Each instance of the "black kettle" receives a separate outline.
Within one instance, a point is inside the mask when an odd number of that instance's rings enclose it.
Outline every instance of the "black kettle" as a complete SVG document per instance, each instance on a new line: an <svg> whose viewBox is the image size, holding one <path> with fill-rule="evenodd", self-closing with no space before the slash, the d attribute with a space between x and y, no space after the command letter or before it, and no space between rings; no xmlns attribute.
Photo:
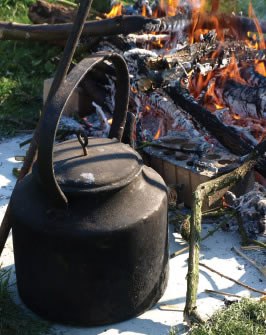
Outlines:
<svg viewBox="0 0 266 335"><path fill-rule="evenodd" d="M129 77L126 65L122 57L116 54L86 58L72 69L52 100L47 113L43 116L40 134L38 157L31 174L27 175L19 184L10 202L10 218L13 229L13 239L18 290L23 302L36 313L50 320L61 323L90 326L116 322L138 315L155 304L162 295L166 287L168 270L168 246L167 191L164 181L155 171L144 165L139 154L128 145L121 143L126 117L129 89ZM61 114L74 89L97 63L106 62L113 63L116 73L115 109L109 138L82 138L67 141L54 145L55 134Z"/></svg>

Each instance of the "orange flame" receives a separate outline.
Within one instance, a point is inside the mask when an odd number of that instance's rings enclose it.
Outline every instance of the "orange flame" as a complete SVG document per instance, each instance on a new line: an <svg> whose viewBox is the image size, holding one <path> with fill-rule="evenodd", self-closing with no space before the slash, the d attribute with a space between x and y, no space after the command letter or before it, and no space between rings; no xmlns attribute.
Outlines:
<svg viewBox="0 0 266 335"><path fill-rule="evenodd" d="M205 77L201 74L196 76L192 79L190 79L189 86L190 91L196 99L200 96L203 90L208 89L204 95L204 106L208 108L208 109L212 111L224 108L225 106L223 102L216 92L217 84L220 88L220 86L224 85L225 81L229 79L232 79L237 82L242 84L246 84L246 81L241 77L240 72L235 56L233 55L231 59L230 63L226 68L219 70L214 71L210 71Z"/></svg>
<svg viewBox="0 0 266 335"><path fill-rule="evenodd" d="M204 100L204 106L206 107L211 111L213 111L221 109L225 107L222 100L219 98L215 91L216 86L216 82L212 82L209 87L205 95Z"/></svg>
<svg viewBox="0 0 266 335"><path fill-rule="evenodd" d="M222 69L220 73L220 77L222 78L222 85L228 79L232 79L237 82L242 84L246 84L246 81L241 77L238 65L235 57L233 53L231 60L229 64L226 68Z"/></svg>
<svg viewBox="0 0 266 335"><path fill-rule="evenodd" d="M266 78L266 66L264 61L255 60L255 71L262 75L263 76L265 76Z"/></svg>
<svg viewBox="0 0 266 335"><path fill-rule="evenodd" d="M196 99L198 98L202 90L206 88L209 82L213 76L213 72L210 72L205 76L201 74L200 74L192 79L191 78L189 83L191 92Z"/></svg>
<svg viewBox="0 0 266 335"><path fill-rule="evenodd" d="M249 17L253 19L255 25L259 36L259 42L258 46L260 50L265 49L265 44L264 35L258 20L257 18L251 2L250 1L248 10L249 16Z"/></svg>
<svg viewBox="0 0 266 335"><path fill-rule="evenodd" d="M147 16L147 10L145 5L143 5L142 8L142 14L140 15L144 16Z"/></svg>
<svg viewBox="0 0 266 335"><path fill-rule="evenodd" d="M159 128L154 136L154 139L158 139L160 137L161 133L161 129Z"/></svg>
<svg viewBox="0 0 266 335"><path fill-rule="evenodd" d="M105 14L106 18L112 18L116 16L122 15L122 11L123 7L121 3L118 3L114 4L114 5L109 13Z"/></svg>
<svg viewBox="0 0 266 335"><path fill-rule="evenodd" d="M166 9L166 14L169 16L175 16L176 14L177 7L179 6L179 0L167 0Z"/></svg>
<svg viewBox="0 0 266 335"><path fill-rule="evenodd" d="M217 34L217 39L223 42L224 40L224 30L220 27L220 23L216 15L210 15L209 17L209 21L212 27L211 29L207 29L203 29L204 25L204 16L206 16L206 1L204 0L190 0L191 5L193 6L192 15L192 22L191 29L189 35L189 41L191 44L195 42L199 42L200 40L200 36L206 34L212 29L215 29ZM218 10L219 6L219 0L213 0L212 7L212 12L214 13Z"/></svg>

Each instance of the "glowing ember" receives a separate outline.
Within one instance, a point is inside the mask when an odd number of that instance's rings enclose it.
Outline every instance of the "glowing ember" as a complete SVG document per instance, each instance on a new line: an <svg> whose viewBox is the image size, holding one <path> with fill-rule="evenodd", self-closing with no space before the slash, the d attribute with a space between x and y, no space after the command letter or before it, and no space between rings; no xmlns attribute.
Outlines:
<svg viewBox="0 0 266 335"><path fill-rule="evenodd" d="M143 5L142 8L142 16L147 16L147 10L145 5Z"/></svg>
<svg viewBox="0 0 266 335"><path fill-rule="evenodd" d="M266 69L265 62L263 61L255 60L255 71L259 73L261 75L266 77Z"/></svg>
<svg viewBox="0 0 266 335"><path fill-rule="evenodd" d="M232 116L234 120L240 120L241 118L241 116L237 114L233 114Z"/></svg>
<svg viewBox="0 0 266 335"><path fill-rule="evenodd" d="M223 109L225 106L221 100L216 93L215 90L216 85L215 82L212 82L209 87L205 95L204 100L204 106L208 108L211 111L220 110L218 109Z"/></svg>
<svg viewBox="0 0 266 335"><path fill-rule="evenodd" d="M222 80L223 85L225 81L229 79L232 79L237 82L242 84L246 84L246 81L241 77L238 65L234 54L231 59L230 63L226 68L221 71L221 77L223 81Z"/></svg>
<svg viewBox="0 0 266 335"><path fill-rule="evenodd" d="M192 21L191 30L189 34L189 42L192 44L197 41L199 41L198 37L202 34L206 33L206 31L204 30L202 30L203 21L201 19L201 14L203 14L205 10L205 0L197 1L199 0L190 0L191 4L193 8L192 15ZM197 30L197 34L196 32Z"/></svg>
<svg viewBox="0 0 266 335"><path fill-rule="evenodd" d="M154 139L158 139L161 135L161 129L159 128L154 136Z"/></svg>
<svg viewBox="0 0 266 335"><path fill-rule="evenodd" d="M109 13L105 14L106 18L112 18L119 15L122 15L122 11L123 7L121 3L118 3L114 5Z"/></svg>
<svg viewBox="0 0 266 335"><path fill-rule="evenodd" d="M131 86L130 85L130 89L132 93L137 94L138 92L136 88L137 87Z"/></svg>
<svg viewBox="0 0 266 335"><path fill-rule="evenodd" d="M235 57L233 54L230 64L226 67L222 69L214 71L210 71L206 76L199 74L190 79L189 84L189 88L192 95L197 99L202 95L202 91L206 90L206 93L204 94L203 105L211 111L213 111L224 108L226 106L216 92L216 89L224 85L227 80L231 79L238 83L246 85L246 81L241 77L238 65Z"/></svg>
<svg viewBox="0 0 266 335"><path fill-rule="evenodd" d="M167 0L166 7L166 13L168 16L172 16L176 15L176 11L179 4L179 0Z"/></svg>

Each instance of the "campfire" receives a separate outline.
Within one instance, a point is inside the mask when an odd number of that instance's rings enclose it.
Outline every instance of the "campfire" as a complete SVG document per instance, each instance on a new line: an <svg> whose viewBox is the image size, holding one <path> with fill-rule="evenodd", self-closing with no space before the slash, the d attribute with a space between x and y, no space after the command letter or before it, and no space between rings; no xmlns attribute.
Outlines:
<svg viewBox="0 0 266 335"><path fill-rule="evenodd" d="M68 75L69 61L60 79L63 88L53 88L57 80L53 80L50 92L49 79L45 84L44 100L48 96L44 109L51 119L57 115L49 110L49 98L57 107L57 94L66 92L70 98L59 125L58 140L65 140L67 136L77 135L85 157L87 157L88 136L97 137L114 137L130 145L141 153L144 162L160 173L168 186L175 211L185 207L192 207L191 215L187 220L189 244L188 289L184 314L191 320L196 314L196 288L198 281L199 247L202 211L218 205L229 206L242 218L242 227L249 225L245 232L247 241L265 248L266 178L265 134L266 100L265 86L266 70L265 45L266 21L259 21L250 2L247 15L227 14L222 13L219 0L206 1L194 0L181 1L175 0L156 1L140 0L131 5L124 5L114 1L110 12L100 14L94 21L85 22L87 15L84 10L84 28L80 40L80 59L93 54L95 58L84 59ZM60 6L48 4L40 0L30 8L29 15L37 25L25 25L0 23L0 39L13 39L42 40L64 44L72 27L70 18L76 16L76 10L69 10L60 18ZM76 70L83 70L87 61L93 62L93 67L88 68L72 88L68 87ZM56 20L53 21L52 10L44 12L50 25L43 25L42 6L56 9ZM50 161L51 180L56 187L58 181L54 174L53 154L44 156ZM162 180L164 190L165 222L167 227L167 212L166 189ZM94 174L85 173L89 185L94 184ZM120 112L128 107L128 111L116 127ZM52 148L57 127L57 120L53 125ZM63 191L58 194L66 206L67 200ZM128 104L128 69L130 76L130 95ZM32 164L35 153L29 150ZM41 128L44 133L46 123L41 123ZM44 162L37 167L43 172ZM78 114L79 120L73 119L73 114ZM44 150L39 150L39 161ZM143 166L140 158L139 164L141 172ZM59 26L52 22L65 22ZM80 4L78 14L83 13ZM74 23L78 25L79 14ZM247 224L243 217L249 218ZM126 149L135 150L123 145ZM131 196L136 197L132 190Z"/></svg>
<svg viewBox="0 0 266 335"><path fill-rule="evenodd" d="M266 79L265 39L266 23L257 19L251 3L247 9L247 16L223 14L220 9L220 1L214 0L207 6L206 1L192 0L184 1L166 0L164 1L135 1L134 5L123 5L119 2L114 2L110 12L102 15L97 24L106 24L125 17L125 26L126 34L109 34L107 25L107 36L88 39L84 36L81 43L85 45L91 53L116 52L125 57L131 77L131 83L129 111L134 115L136 126L133 133L128 134L130 144L134 143L136 148L143 148L143 153L146 163L158 171L169 185L178 185L179 201L191 206L191 195L199 184L231 170L241 163L241 157L247 154L266 137L266 96L265 91ZM78 88L79 103L75 108L83 119L83 126L89 136L107 136L111 125L114 105L115 79L112 66L106 62L92 72L86 82ZM260 181L264 181L266 160L261 158L256 167ZM235 191L238 196L248 191L248 186ZM134 29L130 26L133 22L137 25ZM30 16L37 12L31 9ZM245 185L250 185L246 180Z"/></svg>
<svg viewBox="0 0 266 335"><path fill-rule="evenodd" d="M160 173L169 185L178 185L179 201L191 207L191 195L200 183L230 171L241 164L242 160L254 147L265 139L265 120L266 112L265 79L266 73L265 42L266 22L257 18L251 2L246 10L246 15L235 13L227 14L223 13L221 1L182 0L142 1L138 0L131 5L124 5L118 1L114 1L110 11L85 24L79 46L88 54L114 52L123 56L127 63L130 74L130 97L126 141L138 149L142 149L145 161ZM95 67L86 79L78 88L72 98L72 102L66 110L66 114L77 110L82 120L82 124L64 118L62 122L63 132L80 131L86 132L90 136L107 136L112 120L116 82L115 72L111 64L105 62ZM69 8L62 10L62 6L39 0L29 9L29 16L35 24L31 25L11 24L0 23L1 39L19 39L57 41L64 43L71 28L71 22L77 10ZM255 166L255 178L265 185L265 158L260 158ZM249 189L245 188L236 192L238 196ZM37 24L46 23L60 22L64 24Z"/></svg>

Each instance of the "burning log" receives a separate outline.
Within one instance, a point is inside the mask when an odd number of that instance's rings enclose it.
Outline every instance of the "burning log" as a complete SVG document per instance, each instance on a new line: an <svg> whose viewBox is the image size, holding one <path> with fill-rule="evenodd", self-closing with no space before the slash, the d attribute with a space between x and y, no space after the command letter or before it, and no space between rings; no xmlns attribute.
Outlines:
<svg viewBox="0 0 266 335"><path fill-rule="evenodd" d="M238 134L233 130L229 127L221 123L215 115L204 108L197 103L188 93L177 86L173 87L169 86L166 87L166 91L170 96L176 104L185 110L196 120L204 127L208 130L208 132L218 139L219 142L227 148L233 153L237 155L245 155L250 151L251 147L247 142L240 138Z"/></svg>
<svg viewBox="0 0 266 335"><path fill-rule="evenodd" d="M99 21L91 21L86 23L84 28L83 35L92 37L99 36L106 36L122 34L127 35L131 33L139 33L143 32L148 33L154 32L159 33L178 33L181 31L189 30L192 23L191 18L191 13L188 12L184 14L179 13L175 16L167 17L158 19L145 17L137 15L128 16L126 15L117 16L113 18ZM34 25L0 22L0 39L5 40L28 40L43 41L66 40L69 33L72 27L72 23L56 24L43 25L39 24ZM244 29L246 31L257 31L256 25L251 19L234 16L221 15L217 18L222 28L227 28L237 26L240 31ZM201 18L204 19L203 28L214 29L213 17L205 15ZM266 33L266 22L262 21L261 26L262 32Z"/></svg>
<svg viewBox="0 0 266 335"><path fill-rule="evenodd" d="M262 75L256 71L254 66L250 65L249 66L245 66L242 68L240 70L241 77L243 77L247 83L249 85L253 87L266 87L266 77L263 75Z"/></svg>
<svg viewBox="0 0 266 335"><path fill-rule="evenodd" d="M136 44L143 44L148 42L150 43L154 42L169 41L169 35L165 34L160 34L156 35L152 34L144 34L138 35L140 34L130 34L127 36L129 40Z"/></svg>
<svg viewBox="0 0 266 335"><path fill-rule="evenodd" d="M88 36L92 37L99 36L108 36L122 34L127 35L131 33L142 32L150 33L153 32L161 33L168 32L177 32L186 28L190 24L190 20L187 19L180 16L177 18L164 18L160 19L148 18L140 16L125 16L121 15L114 18L97 21L86 22L83 31L83 36ZM43 25L41 24L33 25L13 23L0 22L0 39L5 40L22 40L43 41L66 40L72 28L72 23Z"/></svg>
<svg viewBox="0 0 266 335"><path fill-rule="evenodd" d="M196 120L204 127L206 128L208 132L218 139L219 142L227 148L233 153L237 155L245 155L249 153L253 148L253 143L246 138L242 138L232 127L227 126L219 121L219 119L212 113L198 104L191 95L183 90L179 87L169 87L164 88L176 104L185 110ZM257 171L264 176L266 176L265 165L266 167L266 162L265 158L260 158L256 166Z"/></svg>
<svg viewBox="0 0 266 335"><path fill-rule="evenodd" d="M247 85L244 85L233 80L227 80L222 87L216 90L217 95L223 100L226 105L230 108L231 112L245 118L250 116L255 118L259 117L263 117L264 113L266 116L266 94L265 87L251 87Z"/></svg>
<svg viewBox="0 0 266 335"><path fill-rule="evenodd" d="M193 29L195 31L199 29L203 30L206 29L210 30L219 28L220 29L229 29L233 34L241 39L245 39L247 35L247 32L257 32L257 26L253 19L251 18L241 16L231 15L226 14L208 15L201 13L197 15L197 17ZM264 34L266 31L266 21L261 20L257 20L257 21L261 28L261 30Z"/></svg>

